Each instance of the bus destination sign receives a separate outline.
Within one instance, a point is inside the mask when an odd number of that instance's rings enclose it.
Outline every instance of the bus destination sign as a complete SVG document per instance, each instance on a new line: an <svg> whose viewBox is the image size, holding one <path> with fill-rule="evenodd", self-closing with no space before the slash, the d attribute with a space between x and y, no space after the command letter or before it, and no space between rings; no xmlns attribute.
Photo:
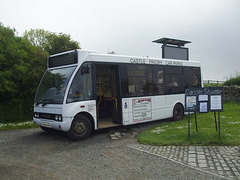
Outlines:
<svg viewBox="0 0 240 180"><path fill-rule="evenodd" d="M182 61L179 61L175 60L177 61L167 60L162 60L152 59L136 58L130 58L130 63L139 64L146 64L161 65L166 65L179 66L183 66L183 65Z"/></svg>

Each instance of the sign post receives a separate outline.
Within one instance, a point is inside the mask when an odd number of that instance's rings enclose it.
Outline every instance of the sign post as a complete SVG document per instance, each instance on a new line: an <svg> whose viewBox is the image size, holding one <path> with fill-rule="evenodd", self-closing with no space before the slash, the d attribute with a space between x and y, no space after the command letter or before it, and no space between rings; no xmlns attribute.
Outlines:
<svg viewBox="0 0 240 180"><path fill-rule="evenodd" d="M218 112L218 128L219 136L218 136L220 139L220 111L223 111L223 104L222 100L223 88L221 87L207 87L203 88L187 88L185 91L185 112L188 112L188 136L190 136L190 112L194 112L195 113L195 117L196 131L198 131L197 123L196 112L203 113L215 112L214 113L216 130L217 132L216 112Z"/></svg>
<svg viewBox="0 0 240 180"><path fill-rule="evenodd" d="M188 137L190 137L190 112L188 112Z"/></svg>
<svg viewBox="0 0 240 180"><path fill-rule="evenodd" d="M220 111L218 111L218 121L219 125L218 123L219 130L219 134L218 138L220 138Z"/></svg>
<svg viewBox="0 0 240 180"><path fill-rule="evenodd" d="M195 117L196 130L198 132L197 117L196 114L196 112L194 113Z"/></svg>
<svg viewBox="0 0 240 180"><path fill-rule="evenodd" d="M186 94L185 92L185 111L188 112L188 137L190 137L190 112L194 112L194 114L197 110L197 100L196 96L195 96L190 93L191 94ZM195 121L196 123L196 118ZM196 128L197 130L197 127Z"/></svg>

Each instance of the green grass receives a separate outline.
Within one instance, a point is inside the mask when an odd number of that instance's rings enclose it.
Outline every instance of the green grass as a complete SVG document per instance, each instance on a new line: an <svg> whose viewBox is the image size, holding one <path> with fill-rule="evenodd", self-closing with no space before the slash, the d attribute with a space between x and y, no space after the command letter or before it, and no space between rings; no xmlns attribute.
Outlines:
<svg viewBox="0 0 240 180"><path fill-rule="evenodd" d="M218 138L219 133L216 130L215 124L214 113L212 112L201 114L197 113L197 117L198 133L196 130L195 119L194 114L191 115L190 120L191 124L190 133L190 137L188 137L188 116L186 116L180 121L171 122L156 126L149 129L144 132L138 136L138 141L143 144L160 145L240 145L240 104L232 102L224 102L223 108L224 112L220 112L220 138ZM218 116L217 119L218 122Z"/></svg>
<svg viewBox="0 0 240 180"><path fill-rule="evenodd" d="M4 130L17 129L32 128L39 127L32 122L34 121L24 121L26 122L21 122L5 123L0 123L0 130Z"/></svg>

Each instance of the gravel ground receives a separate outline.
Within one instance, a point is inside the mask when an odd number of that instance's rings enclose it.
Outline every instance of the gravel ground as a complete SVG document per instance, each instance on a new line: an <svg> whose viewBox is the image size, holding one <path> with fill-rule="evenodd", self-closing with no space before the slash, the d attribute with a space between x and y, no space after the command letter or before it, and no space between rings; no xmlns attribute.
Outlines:
<svg viewBox="0 0 240 180"><path fill-rule="evenodd" d="M147 129L151 124L128 127L124 127L111 130L100 131L83 141L70 141L63 133L47 134L39 128L31 129L18 130L0 131L0 179L96 179L125 179L123 180L131 179L135 180L148 179L220 179L219 176L207 173L158 157L137 150L130 147L131 144L137 144L136 136L142 131ZM117 131L124 132L123 136L116 140L111 139L110 135Z"/></svg>

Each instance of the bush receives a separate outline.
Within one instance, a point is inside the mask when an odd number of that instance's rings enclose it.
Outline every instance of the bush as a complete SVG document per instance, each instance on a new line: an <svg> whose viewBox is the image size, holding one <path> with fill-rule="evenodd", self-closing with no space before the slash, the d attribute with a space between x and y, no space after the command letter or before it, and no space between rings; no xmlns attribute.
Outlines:
<svg viewBox="0 0 240 180"><path fill-rule="evenodd" d="M33 107L33 101L30 105L30 102L23 102L23 100L18 99L16 99L6 103L0 103L0 123L18 122L27 121L28 121L32 120L33 114L32 105Z"/></svg>
<svg viewBox="0 0 240 180"><path fill-rule="evenodd" d="M223 85L229 86L234 85L239 85L240 87L240 73L238 73L237 72L236 77L228 79L230 80L225 81Z"/></svg>

